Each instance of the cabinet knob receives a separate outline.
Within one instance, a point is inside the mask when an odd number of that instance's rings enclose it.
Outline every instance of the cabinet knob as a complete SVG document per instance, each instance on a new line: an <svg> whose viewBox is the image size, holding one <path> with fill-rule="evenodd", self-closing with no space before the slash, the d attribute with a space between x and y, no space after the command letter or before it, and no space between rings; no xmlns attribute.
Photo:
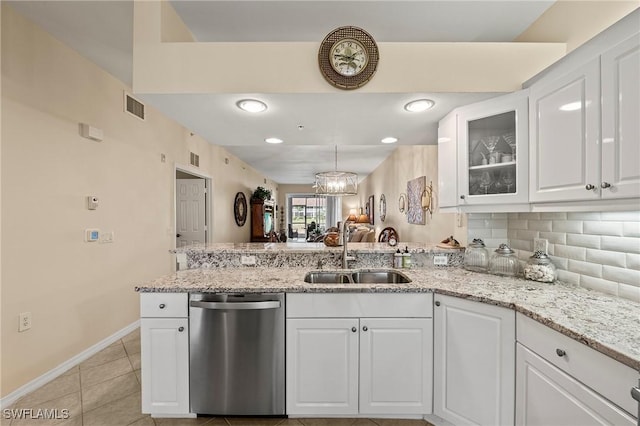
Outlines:
<svg viewBox="0 0 640 426"><path fill-rule="evenodd" d="M439 301L435 301L435 305L438 306L442 305L441 304L441 302Z"/></svg>
<svg viewBox="0 0 640 426"><path fill-rule="evenodd" d="M461 195L460 198L462 200L466 199L465 198L465 195Z"/></svg>
<svg viewBox="0 0 640 426"><path fill-rule="evenodd" d="M183 328L182 326L178 328L179 333L180 332L183 332L184 330L184 326Z"/></svg>
<svg viewBox="0 0 640 426"><path fill-rule="evenodd" d="M363 331L367 332L366 331L368 330L367 326L363 326Z"/></svg>
<svg viewBox="0 0 640 426"><path fill-rule="evenodd" d="M556 354L560 357L564 357L566 354L567 353L563 350L558 348L557 350L556 348Z"/></svg>
<svg viewBox="0 0 640 426"><path fill-rule="evenodd" d="M591 184L587 184L585 187L585 189L591 191L589 190L593 190L597 188L595 186Z"/></svg>
<svg viewBox="0 0 640 426"><path fill-rule="evenodd" d="M606 182L602 182L601 184L601 188L604 189L610 188L612 185L610 183Z"/></svg>
<svg viewBox="0 0 640 426"><path fill-rule="evenodd" d="M164 304L160 304L159 307L160 309L164 309L166 305Z"/></svg>
<svg viewBox="0 0 640 426"><path fill-rule="evenodd" d="M356 331L357 333L357 329L355 326L351 328L351 331L355 333Z"/></svg>

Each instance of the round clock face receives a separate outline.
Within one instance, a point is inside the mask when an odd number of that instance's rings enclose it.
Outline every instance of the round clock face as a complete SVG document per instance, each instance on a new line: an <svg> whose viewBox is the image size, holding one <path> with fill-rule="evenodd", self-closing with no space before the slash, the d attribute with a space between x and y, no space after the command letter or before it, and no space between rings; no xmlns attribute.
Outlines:
<svg viewBox="0 0 640 426"><path fill-rule="evenodd" d="M397 240L393 237L391 237L388 242L389 245L392 246L396 246L397 244Z"/></svg>
<svg viewBox="0 0 640 426"><path fill-rule="evenodd" d="M328 82L337 88L349 90L358 88L364 85L372 78L376 71L379 58L378 48L372 36L362 29L351 26L337 28L329 33L322 42L318 54L318 60L321 73Z"/></svg>
<svg viewBox="0 0 640 426"><path fill-rule="evenodd" d="M345 76L354 76L362 72L366 67L368 63L368 55L363 45L355 39L343 39L334 44L329 53L331 66L339 74Z"/></svg>

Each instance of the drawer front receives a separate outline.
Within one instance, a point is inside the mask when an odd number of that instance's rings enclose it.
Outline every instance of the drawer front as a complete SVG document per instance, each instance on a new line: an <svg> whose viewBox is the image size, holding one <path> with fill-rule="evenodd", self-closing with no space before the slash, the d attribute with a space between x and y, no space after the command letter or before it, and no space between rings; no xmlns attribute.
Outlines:
<svg viewBox="0 0 640 426"><path fill-rule="evenodd" d="M433 311L433 293L380 293L376 294L366 293L322 293L306 294L294 293L287 295L287 318L370 317L375 318L388 317L399 318L432 317Z"/></svg>
<svg viewBox="0 0 640 426"><path fill-rule="evenodd" d="M188 293L140 293L140 317L188 317Z"/></svg>
<svg viewBox="0 0 640 426"><path fill-rule="evenodd" d="M633 369L583 344L549 328L519 313L516 318L517 341L574 378L596 391L615 404L634 415L637 411L637 402L633 400L630 394L630 390L638 381L640 374Z"/></svg>

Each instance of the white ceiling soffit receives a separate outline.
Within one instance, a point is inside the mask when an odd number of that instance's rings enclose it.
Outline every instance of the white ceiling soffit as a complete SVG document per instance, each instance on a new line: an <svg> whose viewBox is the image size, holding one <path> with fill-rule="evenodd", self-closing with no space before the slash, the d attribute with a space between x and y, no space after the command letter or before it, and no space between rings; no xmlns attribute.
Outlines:
<svg viewBox="0 0 640 426"><path fill-rule="evenodd" d="M331 30L340 26L353 25L364 29L380 42L510 42L526 29L556 1L399 1L317 1L307 0L263 1L230 1L172 0L171 4L190 30L197 41L205 42L262 41L320 41Z"/></svg>

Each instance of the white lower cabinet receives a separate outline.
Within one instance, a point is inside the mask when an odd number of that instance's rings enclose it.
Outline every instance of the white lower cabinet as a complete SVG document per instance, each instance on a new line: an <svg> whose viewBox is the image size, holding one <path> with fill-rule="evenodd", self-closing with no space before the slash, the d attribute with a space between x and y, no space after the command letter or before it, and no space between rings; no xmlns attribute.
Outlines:
<svg viewBox="0 0 640 426"><path fill-rule="evenodd" d="M639 376L638 372L588 347L518 313L517 324L516 411L516 424L524 426L544 425L563 426L574 426L606 425L629 426L636 425L637 419L633 415L637 409L637 404L630 395L630 389L637 383Z"/></svg>
<svg viewBox="0 0 640 426"><path fill-rule="evenodd" d="M515 374L515 314L513 310L473 301L440 295L436 295L434 313L434 414L456 425L514 425Z"/></svg>
<svg viewBox="0 0 640 426"><path fill-rule="evenodd" d="M189 351L187 305L187 294L171 294L143 293L141 297L141 313L152 312L153 317L141 317L141 340L142 412L160 416L188 416L190 411L189 404ZM184 317L163 317L163 315L177 315L170 308L179 304L181 308L180 316L184 313ZM158 311L153 312L154 306Z"/></svg>
<svg viewBox="0 0 640 426"><path fill-rule="evenodd" d="M340 319L287 319L287 364L287 414L356 414L358 410L358 369L359 323L358 319Z"/></svg>
<svg viewBox="0 0 640 426"><path fill-rule="evenodd" d="M393 302L398 295L345 295L317 294L287 296L288 312L305 312L310 316L321 315L325 317L301 318L287 318L287 414L292 416L309 415L396 415L403 416L429 414L432 410L432 319L425 316L431 316L431 295L401 295L401 299L413 297L417 299L424 298L426 310L422 312L423 318L383 318L399 306ZM327 317L330 313L322 306L329 306L335 301L337 318ZM316 311L297 308L296 301L300 301L315 306ZM358 316L364 312L382 317L371 318ZM392 308L385 307L384 298L389 298L387 305Z"/></svg>
<svg viewBox="0 0 640 426"><path fill-rule="evenodd" d="M423 414L432 412L431 401L432 375L432 320L424 318L371 318L360 320L360 413L369 414Z"/></svg>
<svg viewBox="0 0 640 426"><path fill-rule="evenodd" d="M552 425L556 426L573 425L587 426L594 425L625 425L632 426L637 423L630 416L610 402L575 379L520 344L517 344L517 397L516 404L517 412L516 425L538 426Z"/></svg>

